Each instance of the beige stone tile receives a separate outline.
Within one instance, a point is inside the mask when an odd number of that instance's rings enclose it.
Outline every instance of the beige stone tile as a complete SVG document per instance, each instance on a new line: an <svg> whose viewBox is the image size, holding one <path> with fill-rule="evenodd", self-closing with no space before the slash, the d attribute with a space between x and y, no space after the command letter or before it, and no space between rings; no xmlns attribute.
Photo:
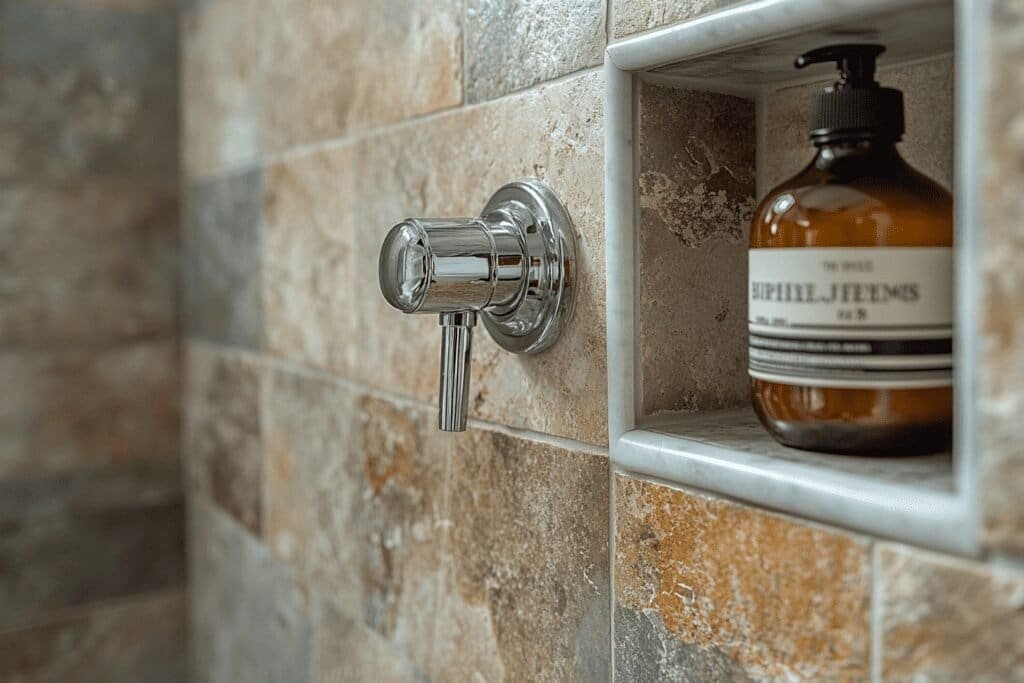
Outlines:
<svg viewBox="0 0 1024 683"><path fill-rule="evenodd" d="M376 254L356 252L353 216L355 201L350 147L342 146L292 157L271 166L265 172L262 206L264 237L262 276L262 316L267 349L272 353L340 374L351 375L354 364L358 362L359 336L356 321L357 300L355 267L357 257L376 264Z"/></svg>
<svg viewBox="0 0 1024 683"><path fill-rule="evenodd" d="M422 3L411 0L328 2L249 0L208 0L186 12L183 23L183 97L185 102L184 143L186 166L193 175L249 161L269 152L278 152L301 144L333 138L354 130L397 121L462 103L462 5L456 0Z"/></svg>
<svg viewBox="0 0 1024 683"><path fill-rule="evenodd" d="M41 352L6 351L0 354L0 386L9 388L0 404L0 475L5 477L42 475L84 465L176 457L179 450L179 398L177 345L170 342L152 342L92 350Z"/></svg>
<svg viewBox="0 0 1024 683"><path fill-rule="evenodd" d="M265 537L273 552L295 567L299 577L343 606L415 662L428 661L434 622L445 466L450 457L444 436L436 431L433 412L361 395L342 385L321 378L278 371L272 375L266 411L267 476Z"/></svg>
<svg viewBox="0 0 1024 683"><path fill-rule="evenodd" d="M176 294L177 290L178 224L177 193L174 187L148 187L122 182L51 184L8 183L0 187L0 263L0 344L39 347L108 343L175 335L177 328Z"/></svg>
<svg viewBox="0 0 1024 683"><path fill-rule="evenodd" d="M265 374L251 358L224 348L192 341L187 350L184 395L183 455L191 491L206 495L252 533L259 535L262 527L263 446L262 441L261 395Z"/></svg>
<svg viewBox="0 0 1024 683"><path fill-rule="evenodd" d="M440 335L434 316L401 314L388 307L379 293L376 256L386 231L397 221L409 216L477 215L492 193L506 182L525 177L539 177L551 186L567 206L577 227L579 284L575 317L555 347L534 357L518 356L499 349L480 326L475 332L470 409L475 417L598 444L607 442L604 252L602 81L599 73L591 73L491 103L447 114L361 140L356 153L356 213L358 260L357 378L369 385L435 402Z"/></svg>
<svg viewBox="0 0 1024 683"><path fill-rule="evenodd" d="M0 633L29 626L75 609L182 586L185 582L184 551L184 507L179 494L172 499L133 507L130 501L110 501L104 506L5 516L0 525Z"/></svg>
<svg viewBox="0 0 1024 683"><path fill-rule="evenodd" d="M616 529L615 574L616 616L615 653L617 675L626 680L647 680L649 676L680 677L686 680L751 680L861 681L869 678L869 615L870 547L864 540L701 494L691 493L617 474L615 482Z"/></svg>
<svg viewBox="0 0 1024 683"><path fill-rule="evenodd" d="M952 188L953 164L953 57L947 56L907 66L885 67L883 54L878 79L882 85L902 90L904 95L906 133L899 147L900 152L911 165L948 188ZM813 93L832 81L826 80L819 83L788 88L769 94L765 102L765 127L766 135L763 163L763 187L765 192L803 169L814 156L815 150L808 137L810 103Z"/></svg>
<svg viewBox="0 0 1024 683"><path fill-rule="evenodd" d="M321 683L362 683L369 680L378 683L405 683L409 681L428 680L423 672L396 651L394 645L374 631L365 627L360 619L348 615L344 610L327 599L319 600L319 613L316 625L316 640L317 650L315 658L317 669L315 680Z"/></svg>
<svg viewBox="0 0 1024 683"><path fill-rule="evenodd" d="M47 2L36 0L6 0L0 7L0 24L3 28L0 56L0 177L37 180L50 179L68 180L99 176L175 183L178 173L178 53L177 16L172 7L162 11L120 12L102 2Z"/></svg>
<svg viewBox="0 0 1024 683"><path fill-rule="evenodd" d="M643 413L651 414L667 410L702 410L743 405L748 400L746 318L746 280L749 225L754 207L755 177L755 110L753 101L730 96L681 90L643 84L640 91L639 177L640 363Z"/></svg>
<svg viewBox="0 0 1024 683"><path fill-rule="evenodd" d="M121 604L98 607L19 630L0 633L0 677L11 683L71 681L92 682L145 681L149 683L179 683L186 679L185 598L181 589L144 596Z"/></svg>
<svg viewBox="0 0 1024 683"><path fill-rule="evenodd" d="M1019 314L1024 307L1024 270L1020 267L1024 252L1024 192L1020 191L1024 180L1024 78L1020 65L1024 55L1024 4L1018 0L1002 0L994 4L991 19L992 68L986 138L983 142L987 149L981 158L983 227L981 263L982 275L981 344L977 355L981 363L979 382L979 432L981 436L980 480L983 520L983 541L990 546L1024 554L1024 512L1019 497L1024 488L1024 423L1019 419L1024 410L1024 318Z"/></svg>
<svg viewBox="0 0 1024 683"><path fill-rule="evenodd" d="M886 544L879 548L879 602L882 651L880 659L882 679L888 682L938 683L967 681L989 683L1024 679L1024 573L961 560L900 546Z"/></svg>
<svg viewBox="0 0 1024 683"><path fill-rule="evenodd" d="M189 506L189 618L191 680L197 683L217 683L241 681L272 681L276 683L309 683L312 679L313 630L307 589L288 568L270 554L267 548L224 512L201 497L193 496Z"/></svg>
<svg viewBox="0 0 1024 683"><path fill-rule="evenodd" d="M637 32L678 22L717 10L738 2L742 0L610 0L614 38L621 38Z"/></svg>
<svg viewBox="0 0 1024 683"><path fill-rule="evenodd" d="M598 681L609 678L608 460L604 456L555 447L488 430L476 429L456 435L449 505L450 528L443 561L447 568L444 599L439 613L431 672L435 680Z"/></svg>
<svg viewBox="0 0 1024 683"><path fill-rule="evenodd" d="M466 97L469 102L480 102L601 63L606 39L606 4L603 0L466 0Z"/></svg>
<svg viewBox="0 0 1024 683"><path fill-rule="evenodd" d="M185 330L190 337L257 350L265 346L262 302L263 258L265 248L262 212L264 175L262 169L257 168L188 185L186 219L183 223L182 287Z"/></svg>

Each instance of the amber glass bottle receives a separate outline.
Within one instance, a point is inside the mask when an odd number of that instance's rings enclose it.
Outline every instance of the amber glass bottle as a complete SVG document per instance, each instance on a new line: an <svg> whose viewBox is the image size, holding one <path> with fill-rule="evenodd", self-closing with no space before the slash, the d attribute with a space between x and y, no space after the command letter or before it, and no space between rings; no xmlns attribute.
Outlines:
<svg viewBox="0 0 1024 683"><path fill-rule="evenodd" d="M810 166L768 193L755 212L750 242L750 369L753 406L761 421L778 441L794 447L835 453L906 454L941 450L950 442L952 417L952 198L945 189L910 167L895 150L904 130L901 92L880 87L874 80L874 60L884 47L865 45L840 45L814 50L797 60L797 67L819 61L835 61L843 74L839 82L817 94L812 105L811 138L818 150Z"/></svg>

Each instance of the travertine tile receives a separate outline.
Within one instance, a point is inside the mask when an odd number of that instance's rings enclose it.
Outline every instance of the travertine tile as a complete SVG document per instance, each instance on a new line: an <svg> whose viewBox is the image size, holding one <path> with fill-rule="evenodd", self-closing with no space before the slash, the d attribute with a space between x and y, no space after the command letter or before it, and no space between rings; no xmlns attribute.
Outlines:
<svg viewBox="0 0 1024 683"><path fill-rule="evenodd" d="M639 177L640 365L643 410L646 415L666 410L692 410L722 408L746 404L749 395L746 371L746 278L749 225L754 207L755 177L755 114L753 101L725 95L680 90L643 84L640 91Z"/></svg>
<svg viewBox="0 0 1024 683"><path fill-rule="evenodd" d="M182 499L181 461L175 456L161 459L83 467L53 475L0 480L0 523L42 516L74 516L91 514L114 508L123 509L154 507L177 504Z"/></svg>
<svg viewBox="0 0 1024 683"><path fill-rule="evenodd" d="M606 39L606 4L604 0L466 0L466 97L469 102L481 102L601 63Z"/></svg>
<svg viewBox="0 0 1024 683"><path fill-rule="evenodd" d="M444 559L446 570L445 595L439 613L431 674L438 680L600 681L609 679L608 460L604 456L550 446L488 430L476 429L455 436L451 489L448 496L450 526Z"/></svg>
<svg viewBox="0 0 1024 683"><path fill-rule="evenodd" d="M268 391L266 539L274 553L296 567L297 574L314 587L321 590L421 665L429 658L436 599L445 465L449 458L445 436L436 430L434 412L364 396L340 384L305 375L275 372Z"/></svg>
<svg viewBox="0 0 1024 683"><path fill-rule="evenodd" d="M188 347L186 379L183 456L192 489L206 495L251 532L259 536L262 528L263 446L262 442L261 393L264 375L259 366L250 358L218 347L192 342Z"/></svg>
<svg viewBox="0 0 1024 683"><path fill-rule="evenodd" d="M411 681L429 681L424 672L394 650L394 645L374 631L365 627L359 619L351 617L343 610L328 600L320 600L316 628L316 638L317 650L315 658L317 665L316 680L320 683L362 683L369 680L378 683L405 683Z"/></svg>
<svg viewBox="0 0 1024 683"><path fill-rule="evenodd" d="M1024 195L1021 191L1024 175L1024 73L1020 66L1024 57L1024 3L1019 0L1001 0L992 6L990 44L992 72L986 80L990 85L986 139L981 141L987 150L981 156L983 229L981 258L982 280L981 343L977 356L981 364L979 384L980 483L983 520L983 541L989 546L1024 554L1024 508L1020 503L1020 494L1024 489L1024 422L1019 418L1024 410L1024 315L1024 270L1020 267L1024 252Z"/></svg>
<svg viewBox="0 0 1024 683"><path fill-rule="evenodd" d="M114 503L105 509L5 518L0 528L0 630L35 621L50 611L178 586L184 582L184 530L183 507L179 499L165 504L137 508L121 507Z"/></svg>
<svg viewBox="0 0 1024 683"><path fill-rule="evenodd" d="M717 10L742 1L743 0L609 0L613 22L613 36L618 39L637 32L678 22Z"/></svg>
<svg viewBox="0 0 1024 683"><path fill-rule="evenodd" d="M953 161L953 57L946 56L908 66L886 67L883 53L877 78L882 85L902 90L904 95L906 133L898 148L911 165L948 188L952 187ZM769 94L765 101L765 137L762 187L765 192L803 169L814 157L815 149L808 138L810 104L813 93L832 82L833 78L814 84L788 88Z"/></svg>
<svg viewBox="0 0 1024 683"><path fill-rule="evenodd" d="M385 3L359 0L343 3L252 0L209 0L187 11L183 23L183 95L185 100L184 143L186 164L192 174L203 174L225 166L251 162L263 154L285 150L299 144L334 138L354 130L405 119L462 103L462 4L456 0L439 0L428 3L394 0Z"/></svg>
<svg viewBox="0 0 1024 683"><path fill-rule="evenodd" d="M177 327L178 227L177 192L173 186L144 186L122 182L51 184L8 183L0 187L0 339L0 345L49 346L104 343L175 335Z"/></svg>
<svg viewBox="0 0 1024 683"><path fill-rule="evenodd" d="M177 348L172 342L156 342L89 350L52 352L0 351L0 386L12 388L0 404L0 477L33 477L81 466L103 463L120 463L177 456L179 445L179 392Z"/></svg>
<svg viewBox="0 0 1024 683"><path fill-rule="evenodd" d="M0 131L0 178L64 179L98 175L175 181L177 177L178 103L177 15L173 10L144 12L113 12L94 4L5 0L0 6Z"/></svg>
<svg viewBox="0 0 1024 683"><path fill-rule="evenodd" d="M193 184L187 196L187 215L183 226L184 236L183 282L184 286L184 316L186 331L190 336L251 349L260 349L264 339L261 293L264 229L262 220L263 172L257 169Z"/></svg>
<svg viewBox="0 0 1024 683"><path fill-rule="evenodd" d="M576 224L578 244L578 288L575 316L556 346L538 356L516 356L498 348L481 327L475 331L470 409L472 416L598 444L607 443L606 368L604 263L602 85L601 74L587 74L525 93L400 128L360 141L353 164L361 171L356 182L357 253L376 256L387 229L406 216L478 215L491 194L506 182L530 176L544 180L562 199ZM386 305L379 291L376 258L359 257L357 264L358 348L356 377L366 384L435 402L440 335L434 315L403 315Z"/></svg>
<svg viewBox="0 0 1024 683"><path fill-rule="evenodd" d="M881 676L887 682L929 683L970 681L980 683L1024 680L1024 573L951 558L902 546L884 545L879 548L879 601L881 637Z"/></svg>
<svg viewBox="0 0 1024 683"><path fill-rule="evenodd" d="M181 589L139 597L112 605L91 609L26 628L0 633L0 678L9 683L57 683L65 681L80 683L180 683L186 679L185 597Z"/></svg>
<svg viewBox="0 0 1024 683"><path fill-rule="evenodd" d="M615 482L616 530L615 580L616 610L615 654L617 676L625 680L647 680L649 676L702 680L862 681L868 679L870 547L858 538L765 513L738 504L618 475Z"/></svg>
<svg viewBox="0 0 1024 683"><path fill-rule="evenodd" d="M240 681L275 683L308 683L311 679L312 633L305 590L297 584L289 571L272 557L267 548L224 513L201 497L195 496L189 500L190 596L191 679L199 683L233 683Z"/></svg>
<svg viewBox="0 0 1024 683"><path fill-rule="evenodd" d="M341 146L288 158L267 168L263 201L263 219L265 226L262 303L267 347L273 353L343 374L350 374L358 355L360 334L355 321L357 305L355 259L376 263L376 253L356 253L353 214L356 201L350 146Z"/></svg>

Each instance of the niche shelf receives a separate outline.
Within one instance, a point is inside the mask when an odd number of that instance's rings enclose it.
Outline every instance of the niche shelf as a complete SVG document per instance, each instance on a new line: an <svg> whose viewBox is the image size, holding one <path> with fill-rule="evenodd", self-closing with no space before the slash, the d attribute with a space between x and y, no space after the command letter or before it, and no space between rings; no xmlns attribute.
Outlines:
<svg viewBox="0 0 1024 683"><path fill-rule="evenodd" d="M977 554L976 418L974 400L976 305L979 271L975 263L975 232L965 227L978 224L976 163L984 86L977 67L980 19L969 0L849 0L756 0L609 45L605 61L607 286L610 454L616 469L736 498L757 505L874 535L968 555ZM786 448L773 441L735 391L712 410L690 405L686 412L673 412L644 400L644 383L649 361L660 353L679 353L661 363L698 362L683 351L644 347L645 315L659 315L644 303L645 272L642 266L640 189L641 99L646 88L670 88L750 101L751 139L756 145L755 180L750 191L759 198L777 178L766 179L765 147L773 142L761 123L767 98L784 88L830 79L830 64L797 75L791 66L794 56L814 47L837 42L878 42L888 46L880 68L918 64L946 56L955 64L955 130L953 134L956 241L955 443L952 454L898 458L831 456ZM720 269L715 267L717 254L707 257L703 275L722 288L741 288L733 300L742 306L742 343L745 347L745 248L732 247ZM718 347L738 342L705 337L698 328L693 335L693 353L704 354L701 363L714 365ZM722 350L721 367L734 388L746 380L745 369ZM685 290L675 295L674 305L684 312L701 303L687 298ZM677 122L682 132L688 123L685 116ZM807 98L801 94L801 111L806 112ZM809 145L802 150L804 160L812 153Z"/></svg>

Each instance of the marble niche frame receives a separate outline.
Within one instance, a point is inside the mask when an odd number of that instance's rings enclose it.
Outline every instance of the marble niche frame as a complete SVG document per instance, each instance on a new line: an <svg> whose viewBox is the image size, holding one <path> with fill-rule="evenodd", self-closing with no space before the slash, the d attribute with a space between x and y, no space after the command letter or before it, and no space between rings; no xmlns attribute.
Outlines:
<svg viewBox="0 0 1024 683"><path fill-rule="evenodd" d="M980 2L945 0L756 0L609 44L605 60L605 154L609 441L611 461L615 470L724 495L770 509L864 533L964 555L979 554L978 444L975 379L978 362L979 231L966 227L979 224L977 163L984 117L985 63ZM756 443L726 446L687 432L687 417L668 430L643 422L640 412L637 239L639 220L635 142L637 132L635 83L650 74L689 89L757 95L769 87L783 66L771 54L791 55L837 37L830 30L857 27L866 39L887 43L893 58L907 60L955 52L955 189L956 257L955 438L950 491L910 480L897 481L828 465L828 457L775 457ZM846 31L842 39L851 43L861 38Z"/></svg>

